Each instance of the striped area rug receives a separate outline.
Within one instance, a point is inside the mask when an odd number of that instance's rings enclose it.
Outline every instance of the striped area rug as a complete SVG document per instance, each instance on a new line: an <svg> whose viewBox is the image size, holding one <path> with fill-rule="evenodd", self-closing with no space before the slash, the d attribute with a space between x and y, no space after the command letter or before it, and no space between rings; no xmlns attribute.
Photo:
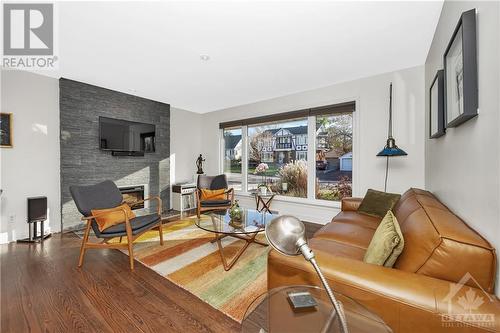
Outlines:
<svg viewBox="0 0 500 333"><path fill-rule="evenodd" d="M154 230L146 233L134 242L134 258L159 274L198 297L204 301L237 321L241 322L248 307L254 299L267 290L267 253L270 248L255 244L251 244L232 268L226 272L223 267L216 243L210 243L214 238L214 234L198 228L194 223L194 219L186 219L171 223L163 226L164 240L164 245L160 247L158 231ZM243 245L245 241L230 237L226 237L222 241L226 258L230 260ZM265 239L265 235L261 233L256 237L261 240ZM129 254L124 249L122 253Z"/></svg>

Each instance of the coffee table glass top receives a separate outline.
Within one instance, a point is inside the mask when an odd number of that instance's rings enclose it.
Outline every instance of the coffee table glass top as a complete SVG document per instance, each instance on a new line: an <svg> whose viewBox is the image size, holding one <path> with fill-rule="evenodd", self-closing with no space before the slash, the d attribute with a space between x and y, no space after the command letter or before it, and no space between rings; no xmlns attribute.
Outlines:
<svg viewBox="0 0 500 333"><path fill-rule="evenodd" d="M239 222L232 221L229 215L229 210L219 211L201 215L195 222L198 227L207 231L223 234L250 234L264 231L266 224L279 215L275 214L272 214L268 212L262 212L252 209L243 209L242 220Z"/></svg>

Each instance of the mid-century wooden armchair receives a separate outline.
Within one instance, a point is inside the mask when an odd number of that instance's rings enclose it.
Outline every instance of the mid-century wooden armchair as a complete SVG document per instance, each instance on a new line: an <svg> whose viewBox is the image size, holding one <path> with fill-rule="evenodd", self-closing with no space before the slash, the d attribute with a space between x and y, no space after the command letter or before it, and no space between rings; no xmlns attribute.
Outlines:
<svg viewBox="0 0 500 333"><path fill-rule="evenodd" d="M133 243L139 236L157 226L159 230L160 244L163 245L162 221L161 217L162 205L162 200L157 196L148 198L135 203L138 204L148 200L156 200L158 205L156 213L142 216L138 216L129 220L126 211L122 208L116 207L123 203L123 198L121 193L113 181L108 180L95 185L85 186L71 186L70 191L73 198L78 209L83 216L81 219L87 223L82 242L78 266L81 267L84 259L85 251L90 248L128 248L130 264L130 269L134 271ZM92 216L91 210L104 209L109 209L115 208L123 212L125 222L110 227L100 231L95 220L96 216ZM90 227L92 228L96 236L103 239L100 243L89 242ZM120 237L120 243L111 243L109 241L116 237ZM127 244L121 243L123 235L127 237Z"/></svg>
<svg viewBox="0 0 500 333"><path fill-rule="evenodd" d="M234 202L234 189L232 188L228 189L228 183L226 175L222 174L223 175L212 176L198 175L196 196L197 198L197 216L200 217L201 212L229 209ZM216 190L224 189L225 191L226 199L222 200L202 200L201 195L201 189L205 189Z"/></svg>

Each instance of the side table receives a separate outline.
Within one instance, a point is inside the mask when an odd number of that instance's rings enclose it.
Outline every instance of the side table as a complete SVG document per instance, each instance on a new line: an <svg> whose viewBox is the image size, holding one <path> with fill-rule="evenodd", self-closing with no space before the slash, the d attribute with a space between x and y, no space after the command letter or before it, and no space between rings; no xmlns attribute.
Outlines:
<svg viewBox="0 0 500 333"><path fill-rule="evenodd" d="M248 308L242 323L242 333L248 333L317 333L341 333L338 316L333 308L325 291L317 286L286 286L273 289L257 298ZM348 325L349 333L392 333L391 329L385 324L383 320L360 304L345 295L335 293L338 301L342 304ZM299 311L293 309L287 297L289 292L309 292L317 302L317 306L311 309Z"/></svg>
<svg viewBox="0 0 500 333"><path fill-rule="evenodd" d="M256 205L256 210L260 212L265 211L271 213L270 206L272 201L275 196L275 194L269 193L267 194L263 194L259 192L261 191L256 191L254 194Z"/></svg>

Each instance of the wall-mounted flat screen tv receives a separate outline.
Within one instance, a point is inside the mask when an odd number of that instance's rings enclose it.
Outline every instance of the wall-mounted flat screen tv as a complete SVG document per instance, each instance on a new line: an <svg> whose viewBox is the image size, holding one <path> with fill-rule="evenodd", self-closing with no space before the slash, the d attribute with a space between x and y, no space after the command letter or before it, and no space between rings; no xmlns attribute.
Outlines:
<svg viewBox="0 0 500 333"><path fill-rule="evenodd" d="M105 117L99 117L99 135L100 149L102 150L106 150L126 152L155 152L155 125L151 124L130 121Z"/></svg>

